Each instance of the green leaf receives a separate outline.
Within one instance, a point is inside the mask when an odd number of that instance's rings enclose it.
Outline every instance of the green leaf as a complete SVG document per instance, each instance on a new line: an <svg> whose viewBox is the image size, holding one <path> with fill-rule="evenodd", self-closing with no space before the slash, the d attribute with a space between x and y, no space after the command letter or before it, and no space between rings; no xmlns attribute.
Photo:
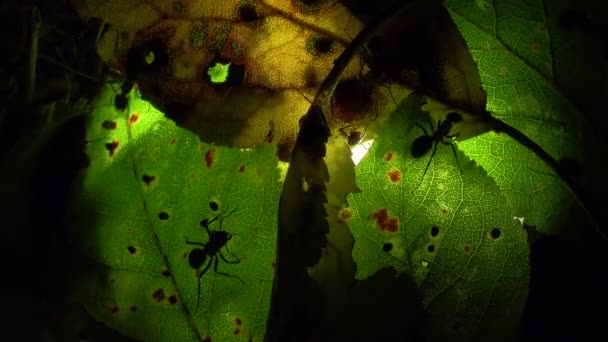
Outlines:
<svg viewBox="0 0 608 342"><path fill-rule="evenodd" d="M467 2L461 1L446 1L446 5L465 39L479 68L483 84L488 94L488 110L501 119L519 130L535 141L555 158L580 156L582 151L581 134L584 121L574 106L555 84L550 36L547 27L543 1L532 1L525 4L512 0ZM560 231L571 214L568 210L560 210L572 204L572 198L560 179L530 151L505 135L488 134L478 139L464 142L459 145L464 152L486 170L492 176L515 211L514 215L521 217L542 231Z"/></svg>
<svg viewBox="0 0 608 342"><path fill-rule="evenodd" d="M358 265L357 279L366 278L384 267L392 266L412 277L422 294L422 302L428 314L426 334L430 341L483 340L501 340L510 341L516 338L528 287L528 248L525 234L520 223L513 218L513 211L492 178L481 168L457 151L458 162L450 147L439 143L426 173L424 172L432 152L418 159L412 157L410 151L413 140L424 134L409 118L417 116L419 98L410 95L392 115L367 155L357 167L357 177L362 193L349 195L349 203L353 218L349 221L356 241L353 254ZM457 162L463 168L461 174Z"/></svg>
<svg viewBox="0 0 608 342"><path fill-rule="evenodd" d="M246 340L263 338L269 307L275 252L276 216L280 187L275 146L263 145L256 149L243 150L202 144L195 135L176 126L148 103L139 99L136 91L130 92L128 109L123 112L116 111L112 105L118 86L110 84L100 93L88 125L88 152L92 163L84 175L82 187L75 199L73 242L98 266L84 273L80 283L80 300L92 316L124 334L146 341L201 340L208 337L215 341L232 340L237 336ZM222 229L234 235L220 251L227 260L240 259L240 263L230 264L219 258L217 270L233 277L215 273L213 262L200 280L200 306L197 311L197 271L189 266L188 254L195 246L186 244L186 239L206 244L210 237L198 223L234 209L234 214L224 216L208 225L212 231ZM210 204L213 200L220 206L218 211Z"/></svg>

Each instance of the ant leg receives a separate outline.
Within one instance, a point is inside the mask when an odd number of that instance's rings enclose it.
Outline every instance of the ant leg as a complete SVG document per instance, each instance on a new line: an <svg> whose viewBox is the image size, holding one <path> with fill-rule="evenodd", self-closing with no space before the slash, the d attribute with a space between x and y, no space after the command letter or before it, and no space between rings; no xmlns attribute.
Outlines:
<svg viewBox="0 0 608 342"><path fill-rule="evenodd" d="M438 143L436 142L435 141L433 151L425 168L423 175L423 178L428 170L428 169L436 152Z"/></svg>
<svg viewBox="0 0 608 342"><path fill-rule="evenodd" d="M219 228L220 232L222 229L222 225L223 221L229 217L231 215L238 209L236 208L234 209L227 214L221 219L220 218Z"/></svg>
<svg viewBox="0 0 608 342"><path fill-rule="evenodd" d="M225 258L221 252L222 251L218 251L218 253L223 261L227 263L234 264L240 263L240 259L235 255L233 254L226 248L231 255L232 256L237 260L235 261L230 261Z"/></svg>
<svg viewBox="0 0 608 342"><path fill-rule="evenodd" d="M464 173L459 163L459 161L456 153L455 148L453 143L448 143L444 142L444 144L449 145L450 145L453 152L455 158L457 162L458 167L461 173Z"/></svg>
<svg viewBox="0 0 608 342"><path fill-rule="evenodd" d="M414 125L419 127L424 133L425 135L429 136L429 135L426 129L421 125L417 122L415 122ZM410 131L413 127L414 126L411 126L408 131Z"/></svg>
<svg viewBox="0 0 608 342"><path fill-rule="evenodd" d="M214 272L221 275L237 279L238 280L242 283L245 284L245 282L239 277L222 272L221 272L217 270L219 261L220 260L216 257L218 256L214 256L215 259L214 264Z"/></svg>
<svg viewBox="0 0 608 342"><path fill-rule="evenodd" d="M195 313L197 312L200 304L200 281L202 277L207 271L210 268L212 260L210 259L209 261L201 273L199 274L197 284L197 304Z"/></svg>
<svg viewBox="0 0 608 342"><path fill-rule="evenodd" d="M206 246L202 243L198 242L194 242L190 241L186 238L186 244L193 245L195 245L203 247Z"/></svg>

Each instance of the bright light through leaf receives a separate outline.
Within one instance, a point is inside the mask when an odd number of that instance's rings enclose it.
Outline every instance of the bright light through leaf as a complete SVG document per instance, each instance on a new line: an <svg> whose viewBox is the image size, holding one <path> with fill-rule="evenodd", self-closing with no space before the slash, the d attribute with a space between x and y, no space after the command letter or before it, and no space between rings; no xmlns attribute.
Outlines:
<svg viewBox="0 0 608 342"><path fill-rule="evenodd" d="M228 77L229 68L231 64L231 63L224 64L220 63L216 63L215 65L209 68L208 73L211 82L214 83L225 83Z"/></svg>

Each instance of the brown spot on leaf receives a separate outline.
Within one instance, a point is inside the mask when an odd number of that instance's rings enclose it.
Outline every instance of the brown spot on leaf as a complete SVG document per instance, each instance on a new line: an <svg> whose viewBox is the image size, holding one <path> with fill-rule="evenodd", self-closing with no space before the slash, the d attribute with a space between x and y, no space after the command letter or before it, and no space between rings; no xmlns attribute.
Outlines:
<svg viewBox="0 0 608 342"><path fill-rule="evenodd" d="M447 215L448 212L446 208L441 208L440 213L442 213L440 214L444 216Z"/></svg>
<svg viewBox="0 0 608 342"><path fill-rule="evenodd" d="M111 142L107 143L106 142L105 147L107 151L108 149L109 155L111 158L114 154L119 144L119 142L117 141L113 141Z"/></svg>
<svg viewBox="0 0 608 342"><path fill-rule="evenodd" d="M276 261L272 261L271 264L272 268L275 269L276 269Z"/></svg>
<svg viewBox="0 0 608 342"><path fill-rule="evenodd" d="M534 54L538 54L540 52L540 48L538 44L533 44L531 50L532 53Z"/></svg>
<svg viewBox="0 0 608 342"><path fill-rule="evenodd" d="M130 306L129 309L131 312L136 312L138 309L138 307L133 305L134 306Z"/></svg>
<svg viewBox="0 0 608 342"><path fill-rule="evenodd" d="M204 158L205 159L205 163L207 168L211 168L213 164L216 150L215 149L211 149L207 151Z"/></svg>
<svg viewBox="0 0 608 342"><path fill-rule="evenodd" d="M243 164L242 163L239 167L238 172L240 173L244 173L245 169L245 165Z"/></svg>
<svg viewBox="0 0 608 342"><path fill-rule="evenodd" d="M119 308L118 306L112 306L111 308L110 306L110 311L113 315L114 314L118 313L120 309Z"/></svg>
<svg viewBox="0 0 608 342"><path fill-rule="evenodd" d="M142 181L149 187L153 181L154 182L156 180L156 176L144 174L142 177Z"/></svg>
<svg viewBox="0 0 608 342"><path fill-rule="evenodd" d="M242 319L240 317L236 317L235 320L235 324L239 326L242 325Z"/></svg>
<svg viewBox="0 0 608 342"><path fill-rule="evenodd" d="M176 144L176 138L173 138L170 142L171 146L172 145Z"/></svg>
<svg viewBox="0 0 608 342"><path fill-rule="evenodd" d="M211 337L207 337L202 341L207 342L212 342L212 341Z"/></svg>
<svg viewBox="0 0 608 342"><path fill-rule="evenodd" d="M117 128L117 124L115 121L109 120L105 120L102 124L103 129L112 130Z"/></svg>
<svg viewBox="0 0 608 342"><path fill-rule="evenodd" d="M165 298L164 290L162 288L158 288L152 295L152 297L158 302L159 302Z"/></svg>
<svg viewBox="0 0 608 342"><path fill-rule="evenodd" d="M127 248L130 254L135 254L137 251L137 249L133 246L128 246Z"/></svg>
<svg viewBox="0 0 608 342"><path fill-rule="evenodd" d="M394 156L393 152L387 152L384 157L384 161L388 162L392 161Z"/></svg>
<svg viewBox="0 0 608 342"><path fill-rule="evenodd" d="M351 209L347 208L343 209L339 212L339 218L340 222L343 222L347 221L353 217L353 213Z"/></svg>
<svg viewBox="0 0 608 342"><path fill-rule="evenodd" d="M499 74L504 76L505 75L508 73L509 69L507 67L503 66L499 68Z"/></svg>
<svg viewBox="0 0 608 342"><path fill-rule="evenodd" d="M473 246L469 244L465 244L464 247L464 249L465 253L469 254L473 249Z"/></svg>
<svg viewBox="0 0 608 342"><path fill-rule="evenodd" d="M135 114L132 114L129 118L129 124L131 125L137 122L139 118L139 115L134 113Z"/></svg>
<svg viewBox="0 0 608 342"><path fill-rule="evenodd" d="M163 272L162 270L162 275L166 277L169 277L171 274L169 270L164 270Z"/></svg>
<svg viewBox="0 0 608 342"><path fill-rule="evenodd" d="M401 179L401 172L398 170L392 170L388 172L388 176L391 182L395 183L399 183Z"/></svg>
<svg viewBox="0 0 608 342"><path fill-rule="evenodd" d="M240 333L240 328L239 330L238 328L234 330L233 333L235 335L239 335Z"/></svg>
<svg viewBox="0 0 608 342"><path fill-rule="evenodd" d="M169 303L171 304L175 304L177 303L177 299L176 295L171 295L168 299Z"/></svg>

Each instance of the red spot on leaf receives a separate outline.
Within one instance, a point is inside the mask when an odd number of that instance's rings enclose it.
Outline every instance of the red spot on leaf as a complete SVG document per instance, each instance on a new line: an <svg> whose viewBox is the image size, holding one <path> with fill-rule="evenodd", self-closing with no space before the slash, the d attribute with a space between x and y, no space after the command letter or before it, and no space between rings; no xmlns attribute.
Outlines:
<svg viewBox="0 0 608 342"><path fill-rule="evenodd" d="M387 209L384 208L372 213L372 219L376 220L377 223L381 230L382 231L388 230L388 231L393 233L398 231L398 220L395 218L389 218L388 214Z"/></svg>
<svg viewBox="0 0 608 342"><path fill-rule="evenodd" d="M395 183L399 183L401 179L401 172L398 170L392 170L388 172L388 176L391 182Z"/></svg>
<svg viewBox="0 0 608 342"><path fill-rule="evenodd" d="M173 138L170 142L171 146L172 145L176 144L176 138Z"/></svg>
<svg viewBox="0 0 608 342"><path fill-rule="evenodd" d="M238 317L236 317L235 320L235 324L240 326L241 324L242 326L242 319Z"/></svg>
<svg viewBox="0 0 608 342"><path fill-rule="evenodd" d="M162 288L158 288L152 295L152 297L158 302L159 302L165 298L164 290Z"/></svg>
<svg viewBox="0 0 608 342"><path fill-rule="evenodd" d="M118 306L114 306L110 308L110 312L113 314L114 314L118 313L120 309L119 308Z"/></svg>
<svg viewBox="0 0 608 342"><path fill-rule="evenodd" d="M214 149L209 149L205 155L205 163L207 168L211 168L213 164L216 150Z"/></svg>
<svg viewBox="0 0 608 342"><path fill-rule="evenodd" d="M387 224L383 228L393 233L397 232L398 230L398 223L397 219L393 218L392 218L388 220Z"/></svg>
<svg viewBox="0 0 608 342"><path fill-rule="evenodd" d="M108 149L109 155L111 158L114 154L119 144L119 142L117 141L113 141L111 142L107 143L106 142L105 147L107 151Z"/></svg>
<svg viewBox="0 0 608 342"><path fill-rule="evenodd" d="M394 156L393 152L387 152L384 157L384 161L388 162L392 161Z"/></svg>
<svg viewBox="0 0 608 342"><path fill-rule="evenodd" d="M131 125L137 122L139 118L139 115L134 113L135 114L132 114L129 118L129 124Z"/></svg>
<svg viewBox="0 0 608 342"><path fill-rule="evenodd" d="M473 250L473 246L469 244L465 244L464 247L465 254L466 252L467 254L471 252Z"/></svg>
<svg viewBox="0 0 608 342"><path fill-rule="evenodd" d="M245 169L245 165L243 164L242 163L239 167L238 172L240 173L244 173Z"/></svg>

